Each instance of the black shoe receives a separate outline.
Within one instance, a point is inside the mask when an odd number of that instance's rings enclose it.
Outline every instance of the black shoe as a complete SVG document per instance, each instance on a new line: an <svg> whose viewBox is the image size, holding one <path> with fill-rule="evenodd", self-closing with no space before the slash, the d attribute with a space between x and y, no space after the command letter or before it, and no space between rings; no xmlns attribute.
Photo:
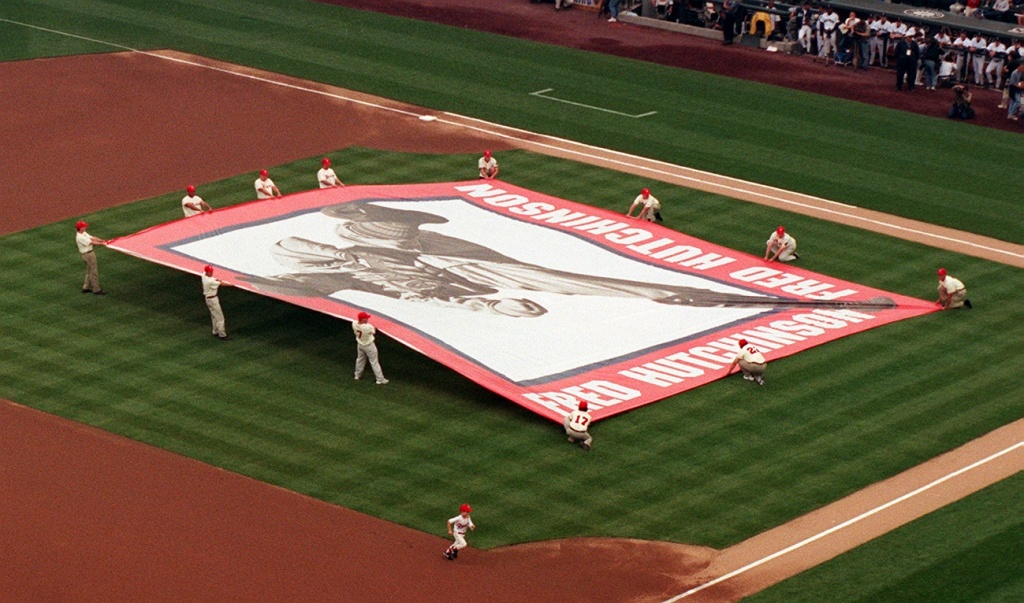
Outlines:
<svg viewBox="0 0 1024 603"><path fill-rule="evenodd" d="M581 445L582 449L589 452L591 449L591 445L590 445L585 442L584 441Z"/></svg>
<svg viewBox="0 0 1024 603"><path fill-rule="evenodd" d="M969 309L973 309L971 308L973 307L971 302L969 299L965 299L964 302L964 306Z"/></svg>
<svg viewBox="0 0 1024 603"><path fill-rule="evenodd" d="M224 336L217 335L218 339L222 340L222 341L231 339L231 337L227 335L222 335Z"/></svg>
<svg viewBox="0 0 1024 603"><path fill-rule="evenodd" d="M451 555L452 553L452 559L457 559L458 555L458 549L453 549Z"/></svg>
<svg viewBox="0 0 1024 603"><path fill-rule="evenodd" d="M91 292L91 290L89 289L85 288L80 291L84 294L92 293Z"/></svg>
<svg viewBox="0 0 1024 603"><path fill-rule="evenodd" d="M798 259L800 258L799 254L795 253L793 253L793 255L794 259Z"/></svg>
<svg viewBox="0 0 1024 603"><path fill-rule="evenodd" d="M454 560L455 558L450 552L446 551L442 555L448 560Z"/></svg>
<svg viewBox="0 0 1024 603"><path fill-rule="evenodd" d="M104 295L107 293L103 290L101 289L93 292L94 294L99 295Z"/></svg>

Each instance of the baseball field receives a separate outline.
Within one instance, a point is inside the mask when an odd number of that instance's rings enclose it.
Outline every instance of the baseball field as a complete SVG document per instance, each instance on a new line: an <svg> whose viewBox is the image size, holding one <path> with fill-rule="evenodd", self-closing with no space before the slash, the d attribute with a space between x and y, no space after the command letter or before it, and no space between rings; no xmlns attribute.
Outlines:
<svg viewBox="0 0 1024 603"><path fill-rule="evenodd" d="M0 7L0 119L8 194L2 202L0 360L2 503L2 595L13 600L537 600L737 600L758 591L757 601L1008 601L1024 599L1022 519L1024 430L1019 348L1024 335L1020 134L728 77L339 6L294 0L148 2L141 0L9 0ZM197 278L103 249L98 252L105 297L78 294L83 265L73 244L74 221L86 219L92 235L110 239L178 218L185 184L217 208L249 201L256 172L266 167L284 194L310 189L325 154L347 184L439 182L471 178L481 149L493 149L510 184L621 212L643 185L658 194L668 227L754 255L780 222L799 239L803 268L905 295L932 300L939 266L966 282L975 309L936 313L846 338L771 364L766 388L730 378L596 424L591 454L568 445L558 427L501 399L416 352L380 337L387 387L350 380L355 351L348 323L235 290L221 293L232 342L211 339ZM455 564L444 561L444 523L464 501L474 506L471 546ZM642 34L619 28L594 32L595 46ZM739 192L740 182L770 186L757 196ZM853 500L845 515L812 515Z"/></svg>

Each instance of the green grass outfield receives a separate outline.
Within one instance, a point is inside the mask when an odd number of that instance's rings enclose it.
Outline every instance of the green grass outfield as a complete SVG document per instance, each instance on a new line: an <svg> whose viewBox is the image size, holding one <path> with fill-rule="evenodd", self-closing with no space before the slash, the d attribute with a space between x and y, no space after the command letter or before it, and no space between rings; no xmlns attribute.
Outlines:
<svg viewBox="0 0 1024 603"><path fill-rule="evenodd" d="M0 304L0 396L434 534L456 504L468 499L476 507L473 545L484 547L581 535L621 536L726 547L893 474L1021 417L1019 347L1024 338L1022 270L687 189L663 187L667 225L732 248L760 254L765 234L780 221L800 236L803 267L904 294L931 299L939 264L967 281L976 310L935 314L866 332L772 364L766 389L728 379L597 424L594 453L587 455L565 443L558 428L386 338L379 345L391 383L386 389L350 380L354 349L348 324L252 294L229 290L221 296L234 342L212 339L196 278L113 252L98 252L106 299L78 294L82 268L68 221L0 238L0 270L6 286ZM128 2L7 0L0 16L138 48L169 47L392 97L776 185L1020 242L1022 203L1005 182L1019 156L1020 136L754 84L305 2ZM501 154L504 180L573 200L621 210L643 182L635 177L517 151ZM346 183L433 181L463 173L476 157L390 154L355 148L331 153ZM560 111L524 94L554 82L600 103L634 105L633 99L683 109L643 124ZM177 192L87 216L101 238L131 232L180 215ZM102 45L0 22L0 59L111 50ZM218 207L250 198L252 174L202 186L204 195ZM305 189L318 157L272 170L283 191ZM985 513L971 521L1006 525ZM501 66L494 73L478 69L487 60ZM1024 582L1007 587L1024 599ZM876 153L855 152L868 143Z"/></svg>
<svg viewBox="0 0 1024 603"><path fill-rule="evenodd" d="M810 602L850 603L872 601L899 601L903 603L931 603L949 601L968 601L974 603L1005 603L1021 600L1021 577L1024 572L1024 515L1005 512L1019 507L1024 486L1024 474L1018 474L944 508L748 599L750 603L789 603Z"/></svg>

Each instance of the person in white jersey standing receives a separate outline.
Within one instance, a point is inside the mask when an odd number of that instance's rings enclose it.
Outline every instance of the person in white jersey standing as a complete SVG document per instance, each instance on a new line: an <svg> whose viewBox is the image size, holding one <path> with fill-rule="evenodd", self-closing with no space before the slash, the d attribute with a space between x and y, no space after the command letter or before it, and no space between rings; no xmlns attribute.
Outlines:
<svg viewBox="0 0 1024 603"><path fill-rule="evenodd" d="M206 304L211 316L212 330L212 334L220 340L229 340L230 338L226 333L224 316L219 299L219 287L226 284L213 276L214 272L214 268L207 264L204 268L204 274L202 277L202 286Z"/></svg>
<svg viewBox="0 0 1024 603"><path fill-rule="evenodd" d="M371 315L365 312L360 312L357 316L357 321L352 325L357 344L357 357L354 375L355 380L360 380L368 361L376 378L376 385L383 385L390 382L384 377L378 358L378 352L375 342L376 328L368 322Z"/></svg>

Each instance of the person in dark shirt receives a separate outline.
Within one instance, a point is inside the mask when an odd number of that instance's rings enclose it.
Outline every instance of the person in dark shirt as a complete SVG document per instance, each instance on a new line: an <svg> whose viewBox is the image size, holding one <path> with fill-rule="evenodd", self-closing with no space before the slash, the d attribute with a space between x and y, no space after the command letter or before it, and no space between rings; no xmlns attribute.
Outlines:
<svg viewBox="0 0 1024 603"><path fill-rule="evenodd" d="M908 91L912 92L914 90L918 61L920 56L920 50L916 41L912 38L905 37L899 39L895 46L894 53L894 57L896 60L896 77L897 75L896 87L897 91L901 91L905 82Z"/></svg>

